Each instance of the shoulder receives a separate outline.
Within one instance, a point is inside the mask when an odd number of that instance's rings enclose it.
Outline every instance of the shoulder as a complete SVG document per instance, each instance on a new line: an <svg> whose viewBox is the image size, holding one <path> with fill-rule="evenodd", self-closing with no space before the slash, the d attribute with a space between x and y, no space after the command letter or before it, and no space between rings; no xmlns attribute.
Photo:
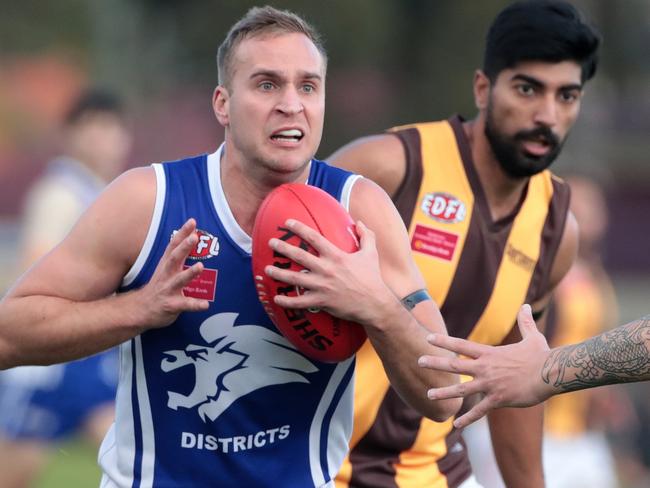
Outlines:
<svg viewBox="0 0 650 488"><path fill-rule="evenodd" d="M100 195L93 206L100 211L112 214L119 214L125 212L131 215L136 216L143 212L146 213L153 209L155 201L157 189L157 179L155 171L150 165L149 167L140 167L131 169L123 173L110 183ZM124 214L121 216L127 220L128 215Z"/></svg>
<svg viewBox="0 0 650 488"><path fill-rule="evenodd" d="M376 246L379 255L382 275L393 291L399 296L404 296L416 289L425 287L424 281L411 256L408 234L404 224L390 198L380 186L366 178L360 178L355 183L352 189L350 204L350 214L355 221L361 221L374 233Z"/></svg>
<svg viewBox="0 0 650 488"><path fill-rule="evenodd" d="M61 243L39 261L19 287L20 293L53 295L82 300L98 298L114 291L135 261L145 240L153 214L156 196L156 179L154 169L149 167L129 170L114 180L81 216Z"/></svg>
<svg viewBox="0 0 650 488"><path fill-rule="evenodd" d="M351 191L349 208L350 214L355 221L361 220L366 226L372 230L379 236L385 236L385 238L397 240L401 237L407 238L406 229L402 220L390 197L380 186L371 180L366 178L359 178L354 184Z"/></svg>
<svg viewBox="0 0 650 488"><path fill-rule="evenodd" d="M144 200L148 200L156 192L157 182L156 172L151 165L146 167L139 167L131 169L123 173L110 183L103 194L105 198L121 201L124 198L132 198L139 202ZM114 202L119 204L121 202Z"/></svg>
<svg viewBox="0 0 650 488"><path fill-rule="evenodd" d="M386 192L392 195L397 189L404 176L406 168L406 154L402 141L394 132L363 137L350 142L331 155L327 160L334 165L338 166L371 179L381 186Z"/></svg>
<svg viewBox="0 0 650 488"><path fill-rule="evenodd" d="M367 178L363 177L355 180L350 197L350 213L354 219L358 219L368 214L374 214L378 213L377 205L381 206L394 207L394 206L389 196L384 189L375 182Z"/></svg>
<svg viewBox="0 0 650 488"><path fill-rule="evenodd" d="M86 213L81 221L86 229L92 229L99 235L109 238L107 234L118 235L123 249L129 260L139 252L141 246L144 241L153 215L156 202L157 185L155 170L150 166L135 168L127 171L118 177L104 190Z"/></svg>

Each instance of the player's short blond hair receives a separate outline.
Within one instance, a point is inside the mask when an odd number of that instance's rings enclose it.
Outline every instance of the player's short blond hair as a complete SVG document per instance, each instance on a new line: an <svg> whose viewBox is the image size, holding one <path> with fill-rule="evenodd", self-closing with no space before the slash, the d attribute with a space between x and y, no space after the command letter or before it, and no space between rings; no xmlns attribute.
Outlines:
<svg viewBox="0 0 650 488"><path fill-rule="evenodd" d="M287 10L281 10L268 6L251 8L239 21L232 26L226 37L219 47L217 54L217 61L219 84L228 87L232 77L232 63L235 50L239 43L244 39L266 34L301 33L311 40L322 56L325 67L327 63L327 55L320 35L313 26L296 14Z"/></svg>

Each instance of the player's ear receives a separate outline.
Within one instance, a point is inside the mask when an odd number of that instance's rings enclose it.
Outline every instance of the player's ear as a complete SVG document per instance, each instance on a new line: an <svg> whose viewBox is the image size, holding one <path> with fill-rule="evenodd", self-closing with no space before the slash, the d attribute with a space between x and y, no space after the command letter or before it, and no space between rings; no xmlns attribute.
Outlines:
<svg viewBox="0 0 650 488"><path fill-rule="evenodd" d="M489 98L490 86L491 84L489 79L485 73L481 70L476 70L474 75L473 86L473 90L474 94L475 102L477 109L482 110L486 109L488 104Z"/></svg>
<svg viewBox="0 0 650 488"><path fill-rule="evenodd" d="M229 124L229 93L226 87L222 85L218 85L214 91L212 100L213 110L218 121L222 126L227 127Z"/></svg>

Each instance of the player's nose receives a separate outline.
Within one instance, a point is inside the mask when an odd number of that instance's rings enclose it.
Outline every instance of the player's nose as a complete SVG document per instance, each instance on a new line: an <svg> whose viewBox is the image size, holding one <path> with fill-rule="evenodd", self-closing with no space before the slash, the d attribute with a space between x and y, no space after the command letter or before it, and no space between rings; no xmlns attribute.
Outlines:
<svg viewBox="0 0 650 488"><path fill-rule="evenodd" d="M557 124L558 116L558 101L550 94L540 100L534 114L534 122L540 125L544 125L548 127L553 127Z"/></svg>
<svg viewBox="0 0 650 488"><path fill-rule="evenodd" d="M304 111L304 106L299 93L294 87L286 87L282 92L277 104L276 105L276 109L283 114L292 115L300 113Z"/></svg>

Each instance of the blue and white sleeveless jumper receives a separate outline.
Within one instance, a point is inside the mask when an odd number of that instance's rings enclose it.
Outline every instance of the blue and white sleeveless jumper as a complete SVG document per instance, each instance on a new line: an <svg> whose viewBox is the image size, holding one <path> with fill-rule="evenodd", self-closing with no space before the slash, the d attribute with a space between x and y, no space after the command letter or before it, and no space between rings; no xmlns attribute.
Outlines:
<svg viewBox="0 0 650 488"><path fill-rule="evenodd" d="M251 269L251 239L237 224L227 204L220 179L220 159L223 146L216 153L155 165L157 192L154 214L142 251L123 281L123 292L141 286L149 280L172 235L190 217L195 218L202 237L194 254L203 261L207 274L203 282L194 284L203 296L214 297L206 312L184 313L170 326L145 332L122 345L116 420L100 448L99 461L104 473L101 487L281 487L334 486L332 481L346 453L352 425L352 383L354 358L335 365L313 361L300 354L276 329L258 301ZM352 186L358 177L320 161L312 160L308 183L326 190L347 208Z"/></svg>

